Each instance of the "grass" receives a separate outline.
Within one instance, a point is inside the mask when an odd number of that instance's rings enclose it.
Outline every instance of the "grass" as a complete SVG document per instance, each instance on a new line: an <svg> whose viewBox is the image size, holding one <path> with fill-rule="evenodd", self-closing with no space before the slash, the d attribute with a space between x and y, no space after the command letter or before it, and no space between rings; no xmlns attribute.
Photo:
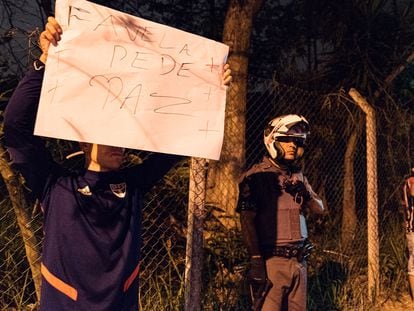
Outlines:
<svg viewBox="0 0 414 311"><path fill-rule="evenodd" d="M309 223L310 237L316 247L308 265L308 310L371 310L374 306L367 295L367 229L362 220L351 251L344 252L338 245L341 219L338 212L315 224L311 219ZM211 311L220 310L233 310L238 311L251 310L245 275L248 262L245 249L238 229L227 230L211 217L211 212L205 222L206 237L204 241L203 283L202 302L203 310ZM142 310L182 310L184 303L185 236L177 233L185 231L184 224L186 219L184 210L185 200L174 196L166 200L182 212L175 216L177 231L171 230L171 224L165 221L169 219L170 213L161 218L163 222L157 223L157 228L169 228L170 232L163 229L156 237L161 243L152 251L154 256L148 260L150 267L144 267L141 276L141 295L140 304ZM0 310L29 310L35 301L34 291L17 226L13 225L14 219L10 204L5 200L0 205L2 213L0 240L0 260ZM405 239L401 215L393 212L383 212L380 216L379 234L380 256L380 301L393 300L398 301L403 293L408 291L406 271ZM185 184L171 193L182 193L185 198ZM157 210L167 211L159 201ZM177 183L172 179L170 187L177 187Z"/></svg>

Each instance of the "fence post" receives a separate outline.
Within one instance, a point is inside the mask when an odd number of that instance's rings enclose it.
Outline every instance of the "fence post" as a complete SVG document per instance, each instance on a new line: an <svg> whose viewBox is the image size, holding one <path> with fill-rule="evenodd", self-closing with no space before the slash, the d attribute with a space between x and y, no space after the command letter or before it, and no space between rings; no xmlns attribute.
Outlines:
<svg viewBox="0 0 414 311"><path fill-rule="evenodd" d="M379 251L378 228L378 199L377 176L377 160L376 125L376 117L375 110L360 94L357 90L351 88L349 94L357 105L361 108L366 115L366 131L367 183L367 215L368 237L368 291L369 299L375 299L379 293Z"/></svg>
<svg viewBox="0 0 414 311"><path fill-rule="evenodd" d="M185 311L197 311L201 310L202 271L203 263L203 223L205 215L205 200L206 168L207 160L199 158L191 158L190 171L189 198L188 209L187 232L186 254L185 273Z"/></svg>

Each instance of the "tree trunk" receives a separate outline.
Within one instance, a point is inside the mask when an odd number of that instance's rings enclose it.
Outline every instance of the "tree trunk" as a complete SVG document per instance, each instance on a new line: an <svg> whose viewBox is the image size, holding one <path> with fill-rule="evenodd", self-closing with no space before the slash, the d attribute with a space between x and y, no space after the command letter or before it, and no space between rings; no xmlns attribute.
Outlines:
<svg viewBox="0 0 414 311"><path fill-rule="evenodd" d="M38 244L37 240L31 226L30 218L26 211L28 207L24 196L23 189L19 182L19 178L10 167L5 157L6 153L5 149L0 144L0 173L3 178L9 194L16 217L17 221L24 244L27 258L30 267L38 301L39 301L40 297L41 274L40 273L40 254L37 246Z"/></svg>
<svg viewBox="0 0 414 311"><path fill-rule="evenodd" d="M213 207L213 215L227 228L232 228L236 225L234 218L238 192L238 179L245 160L245 120L247 87L248 51L250 44L253 20L255 16L262 4L262 0L230 0L225 22L223 33L223 42L230 46L230 50L228 62L232 70L233 80L232 84L229 88L227 99L224 140L220 161L210 161L209 166L206 200L207 205Z"/></svg>

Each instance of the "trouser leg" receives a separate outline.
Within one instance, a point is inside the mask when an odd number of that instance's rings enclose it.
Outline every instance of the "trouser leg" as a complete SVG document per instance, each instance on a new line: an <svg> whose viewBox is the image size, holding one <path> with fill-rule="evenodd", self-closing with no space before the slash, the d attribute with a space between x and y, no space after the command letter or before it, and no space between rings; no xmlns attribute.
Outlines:
<svg viewBox="0 0 414 311"><path fill-rule="evenodd" d="M294 276L292 280L292 287L290 292L288 298L289 311L306 311L307 287L307 266L306 261L300 262L302 263L292 261L291 265L295 266L291 268L295 271Z"/></svg>
<svg viewBox="0 0 414 311"><path fill-rule="evenodd" d="M267 276L273 284L273 285L266 298L261 311L280 311L284 310L295 311L306 311L306 291L307 281L306 262L300 263L297 262L296 258L272 257L266 261Z"/></svg>
<svg viewBox="0 0 414 311"><path fill-rule="evenodd" d="M410 288L410 295L412 300L414 301L414 275L408 275L409 282Z"/></svg>

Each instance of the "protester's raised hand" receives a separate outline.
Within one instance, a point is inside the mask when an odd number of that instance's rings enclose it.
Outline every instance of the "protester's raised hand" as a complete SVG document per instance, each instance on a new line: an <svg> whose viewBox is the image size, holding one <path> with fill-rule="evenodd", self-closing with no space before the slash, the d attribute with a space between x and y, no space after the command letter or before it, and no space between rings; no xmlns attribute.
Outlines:
<svg viewBox="0 0 414 311"><path fill-rule="evenodd" d="M232 80L232 78L230 66L229 64L225 64L223 68L222 79L224 85L228 86Z"/></svg>
<svg viewBox="0 0 414 311"><path fill-rule="evenodd" d="M50 16L46 25L45 26L45 30L40 34L39 41L40 47L42 51L42 55L40 56L40 60L44 63L46 63L48 52L48 50L51 43L55 46L59 43L57 42L60 41L62 32L63 32L61 27L57 21L54 17Z"/></svg>

